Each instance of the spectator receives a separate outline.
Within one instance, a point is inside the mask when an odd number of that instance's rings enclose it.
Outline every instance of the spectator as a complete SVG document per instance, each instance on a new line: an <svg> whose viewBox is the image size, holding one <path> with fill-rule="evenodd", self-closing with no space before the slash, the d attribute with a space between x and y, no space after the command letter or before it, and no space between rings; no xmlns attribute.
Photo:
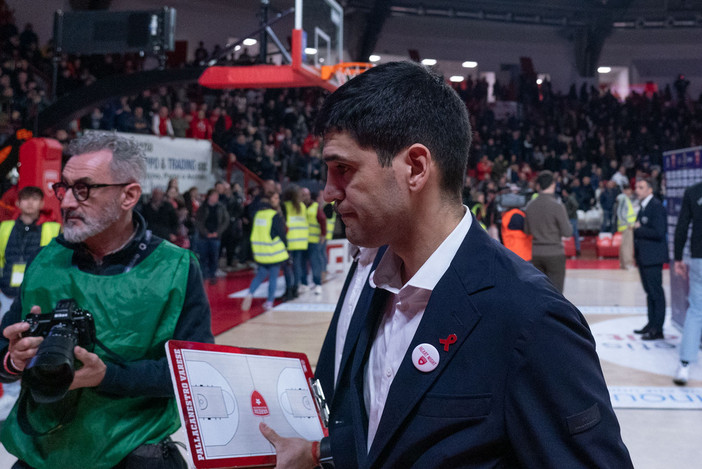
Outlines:
<svg viewBox="0 0 702 469"><path fill-rule="evenodd" d="M169 241L174 242L176 238L179 223L178 216L176 209L165 197L164 191L160 188L156 187L152 189L150 201L141 207L141 213L145 220L148 229L161 238Z"/></svg>
<svg viewBox="0 0 702 469"><path fill-rule="evenodd" d="M219 203L219 193L214 189L210 189L207 193L206 200L197 211L195 218L195 224L197 232L197 240L195 244L202 265L204 278L214 285L217 281L216 273L218 266L221 238L229 222L229 218L225 207Z"/></svg>
<svg viewBox="0 0 702 469"><path fill-rule="evenodd" d="M175 135L171 120L169 117L169 109L165 106L161 106L159 110L158 114L154 114L152 121L152 131L154 135L161 136L165 136L174 137Z"/></svg>
<svg viewBox="0 0 702 469"><path fill-rule="evenodd" d="M173 136L179 138L183 138L187 137L187 134L190 127L190 124L184 115L184 111L182 105L177 105L173 111L173 115L170 120L173 131Z"/></svg>
<svg viewBox="0 0 702 469"><path fill-rule="evenodd" d="M617 185L614 181L610 180L605 182L605 187L599 195L599 203L603 213L603 220L600 231L603 232L611 233L613 228L614 205L619 192L617 189Z"/></svg>
<svg viewBox="0 0 702 469"><path fill-rule="evenodd" d="M565 254L561 238L572 236L572 227L568 219L565 209L561 203L555 199L555 182L552 172L544 171L539 174L536 183L540 194L526 206L525 234L533 236L532 251L532 264L547 275L558 291L562 292L564 287L565 271Z"/></svg>

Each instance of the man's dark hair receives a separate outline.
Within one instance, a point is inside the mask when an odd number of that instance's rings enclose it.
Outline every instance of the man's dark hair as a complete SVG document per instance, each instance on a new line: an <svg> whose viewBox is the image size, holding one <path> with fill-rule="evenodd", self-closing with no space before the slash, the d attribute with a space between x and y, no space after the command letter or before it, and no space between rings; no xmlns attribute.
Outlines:
<svg viewBox="0 0 702 469"><path fill-rule="evenodd" d="M654 188L654 184L652 179L648 177L642 177L644 178L639 178L638 181L643 181L648 187L649 188L653 190Z"/></svg>
<svg viewBox="0 0 702 469"><path fill-rule="evenodd" d="M537 188L541 191L546 189L551 186L554 180L554 176L552 172L548 170L542 170L539 174L536 180Z"/></svg>
<svg viewBox="0 0 702 469"><path fill-rule="evenodd" d="M36 197L43 200L44 194L41 188L34 186L27 186L19 190L18 195L18 200L22 200L27 198Z"/></svg>
<svg viewBox="0 0 702 469"><path fill-rule="evenodd" d="M381 167L389 167L397 154L415 143L422 144L428 148L440 171L442 188L447 193L461 195L471 141L471 130L466 107L453 89L439 76L424 66L409 62L393 62L377 66L348 81L327 98L318 115L315 126L315 133L320 136L335 132L348 132L361 148L375 150Z"/></svg>

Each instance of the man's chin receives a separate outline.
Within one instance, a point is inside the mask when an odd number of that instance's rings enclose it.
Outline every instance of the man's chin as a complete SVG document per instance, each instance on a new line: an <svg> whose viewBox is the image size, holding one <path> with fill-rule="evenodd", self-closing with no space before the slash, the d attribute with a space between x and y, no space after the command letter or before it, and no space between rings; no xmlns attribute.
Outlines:
<svg viewBox="0 0 702 469"><path fill-rule="evenodd" d="M89 234L82 230L75 229L69 228L71 227L64 226L63 236L65 240L71 243L77 243L82 242L87 238Z"/></svg>

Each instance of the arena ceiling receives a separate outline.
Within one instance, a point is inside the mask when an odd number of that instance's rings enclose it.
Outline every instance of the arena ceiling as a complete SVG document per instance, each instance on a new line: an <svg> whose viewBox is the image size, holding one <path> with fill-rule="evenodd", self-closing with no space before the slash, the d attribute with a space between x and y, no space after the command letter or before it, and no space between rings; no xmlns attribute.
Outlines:
<svg viewBox="0 0 702 469"><path fill-rule="evenodd" d="M401 15L436 16L494 21L563 25L584 25L595 19L605 18L616 27L702 27L702 0L433 0L347 0L344 4L347 12L354 10L385 12L395 16Z"/></svg>

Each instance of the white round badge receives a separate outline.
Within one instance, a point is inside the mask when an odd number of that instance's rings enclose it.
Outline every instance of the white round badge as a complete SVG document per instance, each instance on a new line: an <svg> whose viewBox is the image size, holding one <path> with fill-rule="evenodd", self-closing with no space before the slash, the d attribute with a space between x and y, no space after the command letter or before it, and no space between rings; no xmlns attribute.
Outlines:
<svg viewBox="0 0 702 469"><path fill-rule="evenodd" d="M419 371L426 372L432 371L439 365L439 352L432 344L424 343L419 345L413 350L412 357L413 364Z"/></svg>

